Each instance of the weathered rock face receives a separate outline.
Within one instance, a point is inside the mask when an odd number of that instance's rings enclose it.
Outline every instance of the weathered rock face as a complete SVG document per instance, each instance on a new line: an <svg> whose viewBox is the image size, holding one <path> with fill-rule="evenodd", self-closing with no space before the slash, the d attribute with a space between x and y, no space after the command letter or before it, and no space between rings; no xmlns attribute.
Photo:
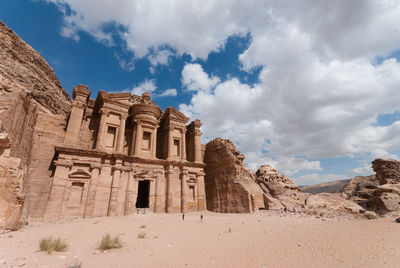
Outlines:
<svg viewBox="0 0 400 268"><path fill-rule="evenodd" d="M347 198L357 203L361 206L366 209L371 209L370 199L373 198L375 190L378 188L379 183L375 175L369 176L358 176L350 180L345 186L343 190L343 194L345 194Z"/></svg>
<svg viewBox="0 0 400 268"><path fill-rule="evenodd" d="M19 91L22 89L29 95L31 99L39 103L53 114L59 114L68 115L70 108L70 99L68 94L62 87L53 70L41 56L41 55L21 39L0 20L0 91L7 92Z"/></svg>
<svg viewBox="0 0 400 268"><path fill-rule="evenodd" d="M22 194L23 180L23 172L20 168L21 159L10 157L9 154L10 153L8 136L5 132L0 132L0 228L3 228L13 230L17 230L21 224L21 217L23 204L25 196Z"/></svg>
<svg viewBox="0 0 400 268"><path fill-rule="evenodd" d="M21 189L26 196L23 208L24 218L42 218L45 209L50 185L50 173L49 166L54 156L54 146L63 141L65 136L66 118L70 110L71 102L67 93L62 87L53 70L39 54L21 39L0 20L0 130L7 133L10 145L10 157L20 159L20 163L14 167L8 165L7 170L22 169L24 175Z"/></svg>
<svg viewBox="0 0 400 268"><path fill-rule="evenodd" d="M354 177L345 187L343 193L351 200L355 201L366 209L382 215L391 212L396 212L400 211L400 162L392 159L376 159L371 163L376 175L364 177Z"/></svg>
<svg viewBox="0 0 400 268"><path fill-rule="evenodd" d="M392 159L375 159L372 163L372 167L375 172L380 185L387 184L399 184L400 182L400 162L396 160Z"/></svg>
<svg viewBox="0 0 400 268"><path fill-rule="evenodd" d="M235 147L231 141L218 138L207 143L205 153L204 161L207 165L205 169L205 183L207 203L207 209L215 212L234 213L246 213L253 212L259 209L264 209L264 194L260 187L255 182L253 173L245 167L243 163L244 157Z"/></svg>
<svg viewBox="0 0 400 268"><path fill-rule="evenodd" d="M266 194L270 193L272 197L280 201L281 205L274 201L273 204L275 204L274 208L279 208L283 206L289 209L293 209L294 208L298 210L304 207L305 201L310 194L304 193L300 191L299 187L295 184L287 177L279 173L274 169L268 165L263 165L257 170L256 175L256 180L257 182Z"/></svg>

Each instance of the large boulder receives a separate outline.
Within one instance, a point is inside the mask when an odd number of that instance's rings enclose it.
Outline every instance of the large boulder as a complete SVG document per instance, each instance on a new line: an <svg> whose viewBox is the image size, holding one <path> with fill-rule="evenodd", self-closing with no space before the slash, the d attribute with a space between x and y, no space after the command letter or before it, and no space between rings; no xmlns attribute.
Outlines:
<svg viewBox="0 0 400 268"><path fill-rule="evenodd" d="M351 179L345 186L343 190L343 194L349 199L357 203L365 209L370 210L372 205L370 201L374 196L376 190L379 185L379 182L375 175L369 176L358 176Z"/></svg>
<svg viewBox="0 0 400 268"><path fill-rule="evenodd" d="M219 138L217 138L207 143L205 152L204 161L207 165L205 169L205 182L207 209L211 211L227 213L247 213L254 212L260 209L265 209L263 192L255 181L254 174L243 165L244 156L237 150L231 141Z"/></svg>
<svg viewBox="0 0 400 268"><path fill-rule="evenodd" d="M400 212L400 161L392 159L383 159L379 158L372 161L372 167L376 174L371 176L353 178L345 187L343 192L349 199L354 201L368 210L373 211L381 215L391 212Z"/></svg>
<svg viewBox="0 0 400 268"><path fill-rule="evenodd" d="M383 159L379 158L372 161L372 167L375 172L380 185L387 184L399 184L400 182L400 162L396 160L392 159Z"/></svg>
<svg viewBox="0 0 400 268"><path fill-rule="evenodd" d="M294 183L287 177L279 173L275 169L268 165L263 165L257 170L256 175L256 181L267 195L270 194L274 198L280 201L281 205L276 202L271 202L274 204L274 208L280 208L280 206L286 207L287 209L291 209L295 208L297 210L304 209L305 201L310 194L301 192L298 186Z"/></svg>

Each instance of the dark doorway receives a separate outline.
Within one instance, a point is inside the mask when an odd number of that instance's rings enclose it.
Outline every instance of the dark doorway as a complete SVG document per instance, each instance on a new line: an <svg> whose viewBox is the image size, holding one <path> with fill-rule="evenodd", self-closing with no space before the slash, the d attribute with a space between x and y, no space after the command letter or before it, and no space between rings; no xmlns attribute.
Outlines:
<svg viewBox="0 0 400 268"><path fill-rule="evenodd" d="M149 206L149 197L150 181L148 180L142 180L144 181L139 181L138 190L138 194L136 204L136 208L148 208Z"/></svg>

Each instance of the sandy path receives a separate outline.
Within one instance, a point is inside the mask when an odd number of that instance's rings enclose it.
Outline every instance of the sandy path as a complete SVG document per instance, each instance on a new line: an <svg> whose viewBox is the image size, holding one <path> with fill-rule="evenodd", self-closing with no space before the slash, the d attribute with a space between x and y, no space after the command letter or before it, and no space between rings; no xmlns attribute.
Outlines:
<svg viewBox="0 0 400 268"><path fill-rule="evenodd" d="M17 232L5 233L0 236L0 262L6 261L4 267L26 263L23 267L64 267L77 261L81 263L83 268L94 267L400 267L400 224L396 224L387 219L350 221L324 221L316 219L288 216L271 216L262 212L257 214L223 214L205 213L204 223L200 223L199 214L188 214L183 222L179 214L161 214L133 215L125 217L107 218L77 219L54 224L46 223L34 223ZM37 252L39 239L49 236L65 238L69 245L69 251L49 254ZM124 244L123 248L109 251L105 253L96 251L97 243L106 232L114 235L119 234ZM136 236L141 232L146 232L148 238L140 239ZM145 228L139 227L145 224Z"/></svg>

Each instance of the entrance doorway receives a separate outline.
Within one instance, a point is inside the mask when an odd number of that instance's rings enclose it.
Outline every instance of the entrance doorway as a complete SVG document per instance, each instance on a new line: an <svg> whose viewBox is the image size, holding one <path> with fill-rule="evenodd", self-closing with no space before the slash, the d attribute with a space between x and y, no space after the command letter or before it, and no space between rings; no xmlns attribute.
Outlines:
<svg viewBox="0 0 400 268"><path fill-rule="evenodd" d="M148 208L149 206L149 199L150 181L148 180L142 180L144 181L139 181L138 188L138 194L136 202L136 208Z"/></svg>

